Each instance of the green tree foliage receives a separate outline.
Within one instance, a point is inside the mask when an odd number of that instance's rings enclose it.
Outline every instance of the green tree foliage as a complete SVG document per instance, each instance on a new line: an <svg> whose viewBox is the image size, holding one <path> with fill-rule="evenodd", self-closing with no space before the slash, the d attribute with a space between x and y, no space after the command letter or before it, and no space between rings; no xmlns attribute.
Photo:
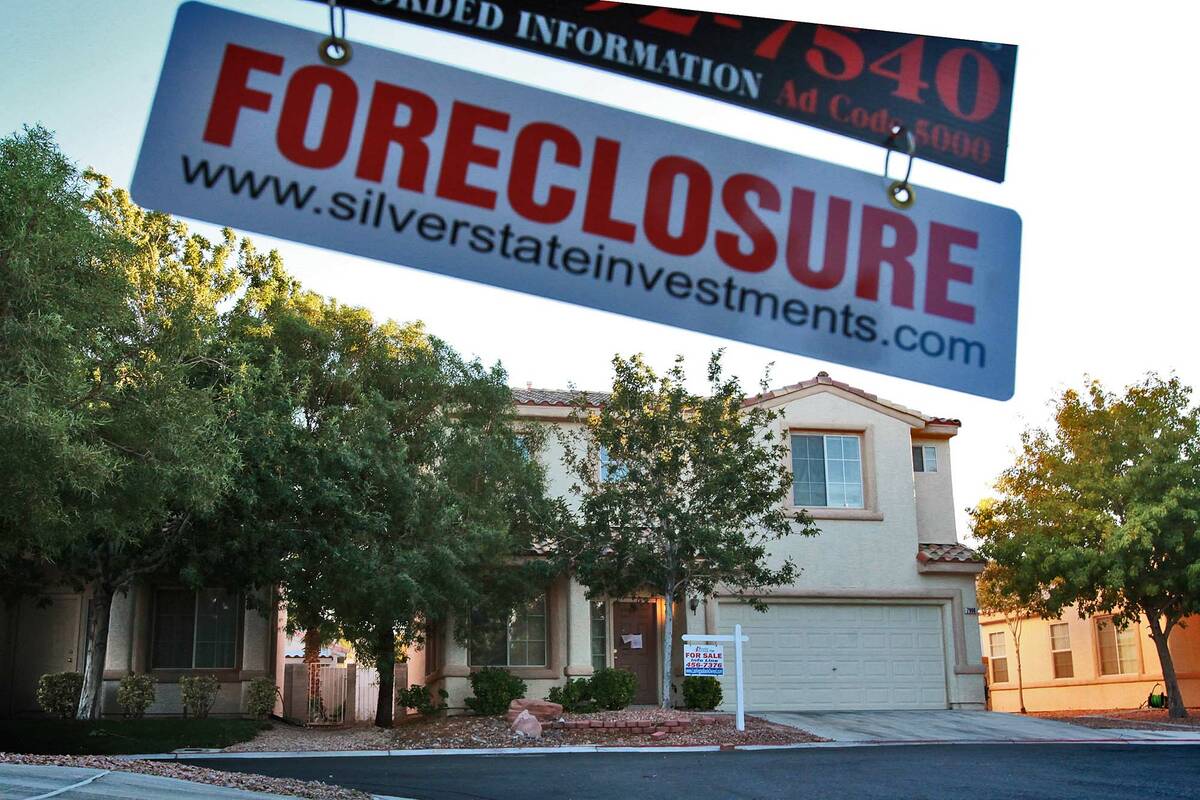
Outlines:
<svg viewBox="0 0 1200 800"><path fill-rule="evenodd" d="M1191 404L1191 390L1174 377L1164 379L1153 374L1117 395L1093 381L1081 392L1069 389L1054 404L1054 426L1026 431L1015 463L997 481L998 498L974 512L975 534L983 540L982 552L1010 572L1009 591L1053 616L1075 603L1082 614L1113 613L1116 625L1137 625L1144 615L1160 660L1174 718L1187 716L1168 643L1171 630L1200 609L1200 411Z"/></svg>
<svg viewBox="0 0 1200 800"><path fill-rule="evenodd" d="M511 394L502 369L465 360L417 324L376 323L367 311L338 304L302 290L273 259L242 259L249 287L230 318L230 340L257 387L271 387L244 397L229 422L239 441L247 442L234 490L206 525L213 531L199 567L213 578L258 585L279 584L294 627L337 633L352 642L360 659L377 665L382 679L376 725L391 725L394 663L402 647L421 639L428 625L450 617L466 620L473 605L508 609L548 579L547 565L526 559L543 530L560 516L545 494L543 473L518 442ZM241 566L233 573L224 568L233 553Z"/></svg>
<svg viewBox="0 0 1200 800"><path fill-rule="evenodd" d="M226 487L237 453L223 423L222 405L235 383L212 354L220 336L218 307L238 286L237 270L229 263L233 234L215 246L166 215L142 211L98 174L79 175L62 157L45 131L34 129L3 141L5 221L0 243L6 286L4 305L5 344L0 359L6 410L0 439L16 443L3 457L19 459L5 474L20 476L6 506L33 510L5 512L6 519L29 524L17 545L25 563L52 564L59 579L94 588L78 717L96 717L111 605L115 593L128 591L134 580L162 569L180 556L195 517L210 508ZM31 454L48 441L47 455ZM22 459L37 464L31 474Z"/></svg>
<svg viewBox="0 0 1200 800"><path fill-rule="evenodd" d="M786 510L792 480L773 411L746 404L738 380L724 377L718 352L708 364L709 396L699 396L687 390L682 358L660 378L639 356L614 358L615 377L611 399L598 411L577 411L576 418L586 429L583 438L565 437L566 462L578 481L574 490L581 495L577 526L561 535L557 550L593 595L625 596L647 589L662 595L665 603L662 704L669 706L675 604L693 596L711 597L718 588L744 596L757 608L765 608L757 592L793 582L799 570L790 559L771 559L770 543L790 534L812 535L818 532L807 513ZM601 476L600 449L606 451L610 465Z"/></svg>

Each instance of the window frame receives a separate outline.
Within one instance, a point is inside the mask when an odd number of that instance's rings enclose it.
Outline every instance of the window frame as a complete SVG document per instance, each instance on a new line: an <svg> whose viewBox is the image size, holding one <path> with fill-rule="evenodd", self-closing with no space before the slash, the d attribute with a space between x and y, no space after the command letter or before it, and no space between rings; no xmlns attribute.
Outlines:
<svg viewBox="0 0 1200 800"><path fill-rule="evenodd" d="M991 670L991 682L994 684L1011 682L1011 675L1008 668L1007 641L1004 631L995 631L988 634L989 669ZM997 677L997 662L1002 662L1004 676L1003 680ZM996 644L998 640L1004 653L996 655Z"/></svg>
<svg viewBox="0 0 1200 800"><path fill-rule="evenodd" d="M807 435L818 436L858 436L863 496L863 507L845 507L827 506L813 507L803 506L795 504L794 476L786 503L793 512L804 510L814 519L831 519L873 521L884 521L884 515L878 508L876 489L874 433L872 426L854 427L818 425L786 424L780 427L787 446L786 463L789 472L793 472L793 437Z"/></svg>
<svg viewBox="0 0 1200 800"><path fill-rule="evenodd" d="M146 654L150 670L159 673L190 673L202 671L209 673L231 673L241 669L245 617L242 594L218 587L204 587L196 589L175 585L158 585L151 588L151 613ZM197 637L200 608L199 597L202 592L225 592L233 600L233 656L231 664L216 666L196 666ZM158 664L156 656L156 647L160 631L159 595L164 592L190 593L192 600L192 621L191 634L192 646L190 666L167 665Z"/></svg>
<svg viewBox="0 0 1200 800"><path fill-rule="evenodd" d="M1137 624L1132 624L1122 630L1117 628L1111 615L1095 617L1093 627L1095 638L1096 675L1102 678L1119 678L1130 675L1140 675L1142 671L1141 648ZM1117 672L1104 672L1103 644L1101 639L1105 625L1113 631L1114 642L1117 664ZM1126 671L1122 669L1123 660L1121 650L1121 634L1127 634L1130 639L1132 670Z"/></svg>
<svg viewBox="0 0 1200 800"><path fill-rule="evenodd" d="M470 669L480 669L488 667L497 667L509 670L544 670L551 667L551 621L549 591L545 591L526 608L524 614L528 617L528 608L540 600L542 607L542 633L543 659L541 663L533 664L512 664L512 630L515 622L516 612L511 615L505 627L504 643L505 663L476 663L472 652L474 648L468 635L467 664ZM525 637L524 642L539 641Z"/></svg>
<svg viewBox="0 0 1200 800"><path fill-rule="evenodd" d="M1069 624L1065 622L1051 622L1048 627L1052 672L1054 680L1062 680L1074 678L1073 655ZM1055 628L1063 629L1066 640L1065 647L1056 649L1055 642ZM1069 674L1060 674L1060 668L1058 656L1063 653L1067 655Z"/></svg>
<svg viewBox="0 0 1200 800"><path fill-rule="evenodd" d="M611 612L609 600L594 600L589 602L589 635L591 664L594 670L610 666L612 657L611 636ZM601 647L601 653L597 653L595 649L597 643L602 638L596 634L596 623L603 621L603 643ZM594 613L598 608L603 610L603 620L597 620ZM598 654L604 662L598 665L597 660Z"/></svg>
<svg viewBox="0 0 1200 800"><path fill-rule="evenodd" d="M914 473L927 474L934 474L938 473L938 464L937 449L936 445L912 444L913 468ZM918 468L918 456L920 456L920 467ZM931 462L933 469L929 468ZM932 453L932 459L929 457Z"/></svg>

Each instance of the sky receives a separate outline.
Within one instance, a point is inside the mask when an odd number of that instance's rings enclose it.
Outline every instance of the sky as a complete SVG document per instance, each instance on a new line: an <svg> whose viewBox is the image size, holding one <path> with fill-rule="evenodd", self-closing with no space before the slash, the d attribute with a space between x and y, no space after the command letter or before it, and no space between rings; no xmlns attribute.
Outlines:
<svg viewBox="0 0 1200 800"><path fill-rule="evenodd" d="M691 366L695 390L704 390L703 366L712 350L725 347L727 365L751 391L769 367L774 386L796 383L826 369L833 377L930 415L960 418L964 427L952 443L954 490L961 538L969 534L965 509L990 493L994 479L1012 460L1022 429L1048 421L1050 399L1090 376L1118 389L1154 369L1200 388L1200 270L1195 230L1200 221L1200 161L1194 138L1200 131L1200 103L1195 102L1194 32L1178 20L1178 5L1151 1L1137 7L1017 0L1004 3L760 0L675 1L676 7L1011 43L1019 45L1006 182L997 184L924 161L915 165L913 183L1015 209L1023 219L1022 266L1015 396L1000 402L758 347L262 236L252 237L261 248L278 248L289 270L311 289L369 309L379 318L421 321L462 353L505 364L513 386L604 388L610 384L612 355L640 352L662 369L681 353ZM129 185L177 5L173 0L4 0L5 46L0 52L0 136L37 122L54 131L67 157ZM561 92L863 170L881 171L884 153L876 146L650 84L458 36L349 12L347 38ZM327 12L319 4L297 0L211 0L213 4L315 30L328 29ZM194 228L211 236L214 227L196 222Z"/></svg>

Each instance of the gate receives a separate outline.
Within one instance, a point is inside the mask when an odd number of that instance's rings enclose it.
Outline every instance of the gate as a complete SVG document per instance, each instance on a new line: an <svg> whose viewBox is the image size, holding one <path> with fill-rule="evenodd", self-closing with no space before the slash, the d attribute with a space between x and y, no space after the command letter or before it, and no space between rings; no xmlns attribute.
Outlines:
<svg viewBox="0 0 1200 800"><path fill-rule="evenodd" d="M355 671L355 707L354 722L371 722L375 721L380 688L379 683L379 675L377 669L358 664L348 667Z"/></svg>

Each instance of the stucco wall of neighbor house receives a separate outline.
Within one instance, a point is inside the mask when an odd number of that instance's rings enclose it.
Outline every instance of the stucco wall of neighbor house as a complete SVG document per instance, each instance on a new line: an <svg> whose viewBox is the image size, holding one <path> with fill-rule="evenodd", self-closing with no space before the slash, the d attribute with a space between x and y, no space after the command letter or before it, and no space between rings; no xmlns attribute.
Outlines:
<svg viewBox="0 0 1200 800"><path fill-rule="evenodd" d="M921 543L957 543L955 510L952 483L952 465L949 441L945 439L934 439L913 436L911 446L932 446L936 448L937 472L913 472L916 503L917 525Z"/></svg>
<svg viewBox="0 0 1200 800"><path fill-rule="evenodd" d="M1030 711L1093 710L1135 708L1144 703L1154 684L1162 682L1161 664L1144 619L1138 625L1137 647L1138 672L1120 675L1101 675L1099 652L1094 619L1084 619L1072 608L1065 611L1062 620L1027 618L1021 622L1021 671L1026 709ZM1190 706L1200 706L1200 617L1192 617L1186 627L1174 629L1170 638L1170 647L1185 703ZM1007 650L1009 682L990 683L992 709L1003 711L1020 711L1016 655L1011 631L1001 617L985 617L981 622L981 644L987 655L989 634L1003 632ZM1067 623L1070 639L1074 677L1055 679L1050 642L1050 625Z"/></svg>

